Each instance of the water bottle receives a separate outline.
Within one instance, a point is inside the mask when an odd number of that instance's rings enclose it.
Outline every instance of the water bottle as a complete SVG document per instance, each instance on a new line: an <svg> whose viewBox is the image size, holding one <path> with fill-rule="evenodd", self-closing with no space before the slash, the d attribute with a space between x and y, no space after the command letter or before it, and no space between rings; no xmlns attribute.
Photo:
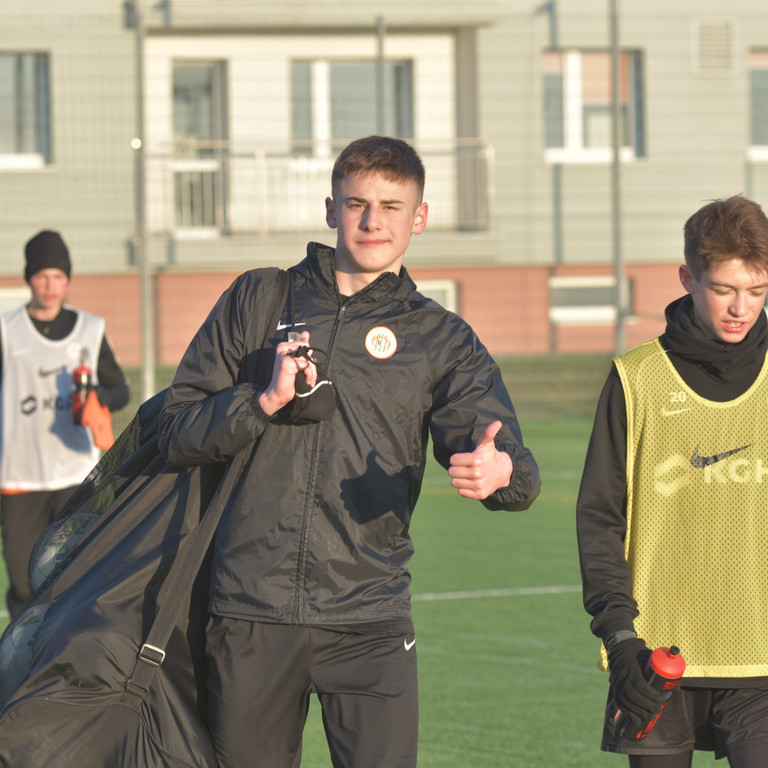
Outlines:
<svg viewBox="0 0 768 768"><path fill-rule="evenodd" d="M92 370L87 366L88 354L87 350L83 350L80 364L73 371L72 415L74 424L81 424L82 413L88 393L91 387L91 380Z"/></svg>
<svg viewBox="0 0 768 768"><path fill-rule="evenodd" d="M623 737L635 741L643 739L651 732L661 716L673 692L677 688L685 670L686 663L677 646L661 647L654 650L649 658L644 671L646 680L655 690L665 692L666 697L659 712L648 722L642 725L635 734L625 733L630 722L630 717L619 710L616 715L614 722L614 729Z"/></svg>

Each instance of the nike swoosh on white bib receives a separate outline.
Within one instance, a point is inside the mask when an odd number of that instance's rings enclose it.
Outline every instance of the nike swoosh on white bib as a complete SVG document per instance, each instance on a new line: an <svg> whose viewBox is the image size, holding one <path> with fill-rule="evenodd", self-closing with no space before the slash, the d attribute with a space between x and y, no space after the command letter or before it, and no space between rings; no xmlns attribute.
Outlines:
<svg viewBox="0 0 768 768"><path fill-rule="evenodd" d="M295 323L296 324L290 323L278 323L276 330L278 331L293 327L303 326L307 324L305 322Z"/></svg>

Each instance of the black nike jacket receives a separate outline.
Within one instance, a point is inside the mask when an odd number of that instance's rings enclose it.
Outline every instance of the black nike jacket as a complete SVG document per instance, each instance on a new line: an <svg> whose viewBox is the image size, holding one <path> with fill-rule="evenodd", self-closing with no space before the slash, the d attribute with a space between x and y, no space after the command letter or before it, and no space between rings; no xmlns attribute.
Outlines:
<svg viewBox="0 0 768 768"><path fill-rule="evenodd" d="M489 424L499 418L504 426L496 438L496 447L510 454L514 467L511 483L483 502L489 509L526 510L540 491L539 469L524 445L516 415L496 364L465 321L418 293L408 275L385 274L349 299L340 296L336 286L333 249L310 243L306 259L294 268L295 303L286 309L279 329L267 329L268 338L285 339L291 323L311 333L311 344L336 391L337 408L329 420L307 424L292 423L286 409L268 419L257 403L264 371L272 373L272 355L253 346L261 337L276 273L273 268L245 272L224 293L190 344L168 393L159 424L159 445L168 462L186 464L227 461L256 438L256 447L227 506L216 540L211 590L211 611L222 615L266 622L345 626L384 621L393 626L410 625L409 562L413 549L408 529L422 483L429 434L437 460L446 467L452 453L471 451Z"/></svg>

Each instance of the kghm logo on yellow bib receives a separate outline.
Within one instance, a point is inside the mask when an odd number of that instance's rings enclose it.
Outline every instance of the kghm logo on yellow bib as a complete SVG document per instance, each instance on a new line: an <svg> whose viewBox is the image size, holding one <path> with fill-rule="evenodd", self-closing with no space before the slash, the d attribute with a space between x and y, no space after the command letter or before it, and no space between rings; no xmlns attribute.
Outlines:
<svg viewBox="0 0 768 768"><path fill-rule="evenodd" d="M383 326L378 326L370 330L367 334L365 340L365 348L370 355L377 359L386 359L392 356L395 352L397 348L397 340L394 333L388 328Z"/></svg>

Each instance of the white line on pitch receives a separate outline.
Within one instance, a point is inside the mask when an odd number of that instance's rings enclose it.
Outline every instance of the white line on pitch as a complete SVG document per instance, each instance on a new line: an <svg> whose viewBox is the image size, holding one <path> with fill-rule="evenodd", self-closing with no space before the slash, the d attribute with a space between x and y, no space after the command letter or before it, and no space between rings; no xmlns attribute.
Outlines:
<svg viewBox="0 0 768 768"><path fill-rule="evenodd" d="M548 586L495 589L416 594L412 595L412 601L430 601L500 597L551 594L560 594L581 592L581 586L575 585L567 585L565 586Z"/></svg>
<svg viewBox="0 0 768 768"><path fill-rule="evenodd" d="M563 586L550 586L494 589L435 593L412 594L412 601L431 601L486 598L550 594L560 594L580 592L582 587L576 585L567 585ZM0 610L0 618L8 618L10 614L5 610Z"/></svg>

